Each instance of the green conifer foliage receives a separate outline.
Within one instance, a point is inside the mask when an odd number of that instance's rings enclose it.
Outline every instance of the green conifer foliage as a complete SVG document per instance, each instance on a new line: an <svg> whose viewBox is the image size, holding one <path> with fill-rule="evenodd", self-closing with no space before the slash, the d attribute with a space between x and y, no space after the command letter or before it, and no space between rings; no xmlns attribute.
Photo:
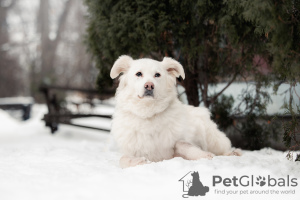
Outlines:
<svg viewBox="0 0 300 200"><path fill-rule="evenodd" d="M299 0L199 0L194 1L182 0L85 0L88 10L88 25L86 39L88 49L94 57L96 64L100 71L97 84L100 89L110 86L114 83L110 78L109 73L114 62L120 55L127 54L134 58L149 57L160 60L165 56L170 56L181 62L185 69L186 79L181 82L185 90L189 104L197 106L202 102L207 107L212 106L232 82L250 75L256 80L257 89L256 94L252 98L254 104L249 106L251 112L245 112L251 117L256 108L261 110L267 105L256 102L267 102L269 96L261 91L262 87L275 82L274 90L276 91L279 85L285 82L290 83L292 89L299 82L300 76L300 5ZM259 65L254 64L253 60L255 56L263 58L273 73L266 76L260 73ZM229 83L219 92L211 94L208 90L208 85L215 84L224 79ZM295 137L289 136L291 132L296 134L300 130L286 131L284 139L288 141ZM245 129L250 130L246 133L252 134L252 125L244 125ZM297 115L295 111L290 110L291 115ZM292 120L300 120L296 116ZM291 130L294 126L284 130Z"/></svg>
<svg viewBox="0 0 300 200"><path fill-rule="evenodd" d="M171 0L167 1L149 0L138 0L130 1L120 0L116 1L108 0L85 0L89 10L87 36L86 41L91 52L95 57L97 65L100 70L98 86L103 87L113 83L109 78L109 71L113 63L120 55L128 54L135 58L144 57L150 57L161 60L165 56L170 56L180 61L185 68L186 78L182 84L185 88L189 104L198 106L201 101L205 106L209 107L226 88L217 94L208 94L208 85L216 83L221 78L227 78L229 81L229 85L239 76L244 74L253 69L252 65L254 54L260 54L263 45L261 35L257 34L252 34L255 28L252 24L247 22L235 12L228 8L230 4L220 1L187 1Z"/></svg>

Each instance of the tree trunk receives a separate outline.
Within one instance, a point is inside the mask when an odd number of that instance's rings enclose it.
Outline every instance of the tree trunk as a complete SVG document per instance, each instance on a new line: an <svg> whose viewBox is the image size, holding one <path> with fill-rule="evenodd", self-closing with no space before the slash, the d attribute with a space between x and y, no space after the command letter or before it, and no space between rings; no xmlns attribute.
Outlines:
<svg viewBox="0 0 300 200"><path fill-rule="evenodd" d="M49 53L49 65L53 70L55 67L55 62L54 64L56 53L58 46L62 39L62 34L64 31L66 27L67 19L68 16L73 2L74 2L73 0L69 0L65 2L64 9L59 19L58 24L58 28L56 33L56 37L54 41L51 41L51 50Z"/></svg>
<svg viewBox="0 0 300 200"><path fill-rule="evenodd" d="M24 83L22 78L23 72L19 66L16 58L10 55L10 50L11 46L8 29L7 18L8 12L12 7L15 1L11 1L8 6L4 0L0 0L0 97L5 97L23 95L24 87L23 88Z"/></svg>
<svg viewBox="0 0 300 200"><path fill-rule="evenodd" d="M61 35L65 27L67 18L68 15L73 1L71 0L66 1L64 9L62 13L58 22L58 28L56 33L56 37L52 42L49 38L50 29L49 18L49 0L40 0L40 5L38 17L38 29L41 35L41 78L53 78L55 56L57 48L61 39Z"/></svg>
<svg viewBox="0 0 300 200"><path fill-rule="evenodd" d="M40 6L38 16L38 21L37 26L38 24L38 30L40 34L41 40L41 57L40 76L41 80L37 80L37 84L39 84L44 80L42 80L50 75L52 70L50 65L49 67L49 64L51 59L49 55L51 55L49 53L51 50L51 42L49 38L49 32L50 34L49 25L49 0L40 0Z"/></svg>
<svg viewBox="0 0 300 200"><path fill-rule="evenodd" d="M206 75L204 78L203 76L203 87L202 92L203 90L202 95L202 99L205 107L209 108L210 104L209 98L208 95L208 80Z"/></svg>
<svg viewBox="0 0 300 200"><path fill-rule="evenodd" d="M185 72L185 76L186 76L184 81L184 85L188 101L189 105L192 105L198 107L200 103L199 98L199 94L197 82L197 74L196 74L192 72L188 69L186 69Z"/></svg>
<svg viewBox="0 0 300 200"><path fill-rule="evenodd" d="M62 39L62 34L64 30L66 25L66 21L70 10L71 4L75 1L70 0L66 1L62 12L58 22L58 27L56 33L56 37L54 40L50 40L49 35L50 31L49 10L49 6L50 0L40 0L40 4L38 13L37 18L37 30L40 35L41 40L40 43L40 53L41 51L40 61L38 66L33 66L32 71L32 75L33 79L31 81L31 93L35 98L37 102L42 102L43 96L38 92L38 88L40 84L44 83L49 84L55 84L54 82L56 77L55 70L56 53L58 45L59 45Z"/></svg>

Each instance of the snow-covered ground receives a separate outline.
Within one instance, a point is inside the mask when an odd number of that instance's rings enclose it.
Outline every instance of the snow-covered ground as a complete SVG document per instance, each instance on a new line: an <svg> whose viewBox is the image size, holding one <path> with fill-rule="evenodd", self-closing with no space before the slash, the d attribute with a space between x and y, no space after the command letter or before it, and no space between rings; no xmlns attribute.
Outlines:
<svg viewBox="0 0 300 200"><path fill-rule="evenodd" d="M125 169L120 169L118 165L119 153L111 150L111 136L105 132L83 129L69 126L61 125L56 135L51 135L49 129L44 126L44 122L40 120L47 109L44 105L34 105L33 109L32 118L25 122L17 121L4 111L0 110L0 200L60 200L119 199L139 199L143 200L170 199L183 199L182 195L187 193L188 187L178 180L184 177L185 183L192 178L190 171L195 171L199 173L202 184L209 187L209 192L204 196L188 197L194 199L279 199L300 200L300 162L294 162L286 160L285 153L269 149L251 152L246 150L242 157L216 157L211 160L188 161L181 158ZM260 181L266 185L260 186L256 184L258 176L262 176ZM104 122L100 118L98 123L109 124L109 121ZM97 119L91 120L97 123Z"/></svg>

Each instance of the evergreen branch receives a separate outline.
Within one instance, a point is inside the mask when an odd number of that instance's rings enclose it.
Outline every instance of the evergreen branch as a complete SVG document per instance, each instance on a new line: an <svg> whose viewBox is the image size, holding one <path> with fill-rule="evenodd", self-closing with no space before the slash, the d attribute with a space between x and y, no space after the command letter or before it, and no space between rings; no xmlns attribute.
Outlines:
<svg viewBox="0 0 300 200"><path fill-rule="evenodd" d="M285 24L290 24L292 22L290 21L285 21L281 18L280 14L278 17L279 21L283 22Z"/></svg>

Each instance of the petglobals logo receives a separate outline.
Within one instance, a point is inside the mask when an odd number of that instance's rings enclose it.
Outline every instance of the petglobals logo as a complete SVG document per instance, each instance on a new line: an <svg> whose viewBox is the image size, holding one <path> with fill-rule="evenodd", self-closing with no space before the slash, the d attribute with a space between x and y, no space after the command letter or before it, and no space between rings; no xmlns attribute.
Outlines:
<svg viewBox="0 0 300 200"><path fill-rule="evenodd" d="M209 177L206 174L201 180L201 175L196 171L191 171L186 174L179 180L183 185L183 193L182 197L187 198L191 196L205 196L209 192L209 196L214 195L266 195L270 194L283 195L296 195L298 186L298 179L288 175L284 177L276 177L269 175L262 176L260 175L252 175L230 176L232 177L217 175L213 175Z"/></svg>
<svg viewBox="0 0 300 200"><path fill-rule="evenodd" d="M291 178L288 174L286 178L275 178L268 175L267 178L263 176L259 176L255 179L254 175L249 176L245 175L240 177L233 176L232 178L226 177L228 178L224 178L220 176L213 176L213 187L217 186L218 184L222 184L223 186L230 187L239 187L237 186L245 187L257 185L262 187L265 186L272 187L276 186L283 187L288 186L295 187L298 185L297 180L297 178Z"/></svg>

